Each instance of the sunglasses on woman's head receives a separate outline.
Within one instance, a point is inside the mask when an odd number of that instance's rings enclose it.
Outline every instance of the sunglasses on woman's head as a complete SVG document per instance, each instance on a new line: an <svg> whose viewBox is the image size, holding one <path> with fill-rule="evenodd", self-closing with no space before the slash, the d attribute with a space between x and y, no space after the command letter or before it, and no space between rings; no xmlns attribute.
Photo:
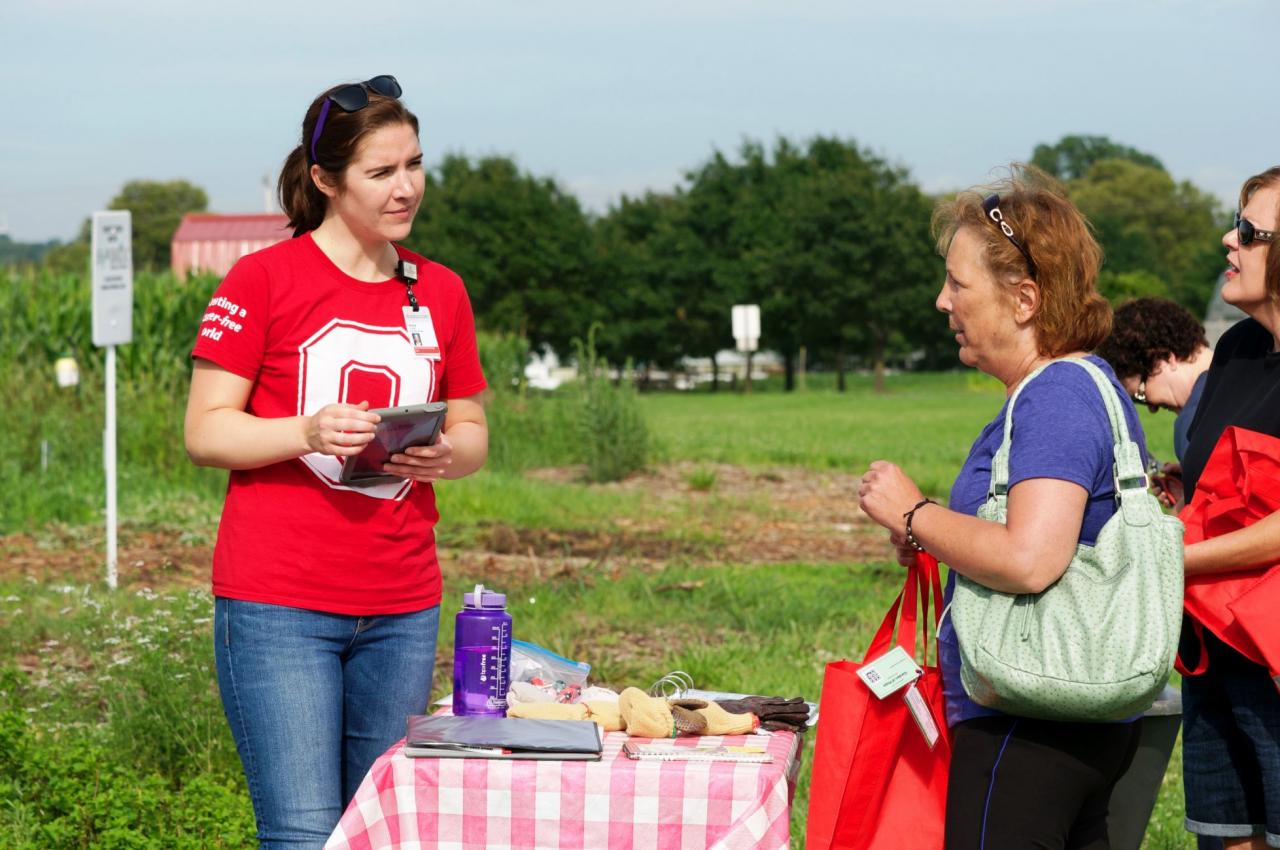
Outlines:
<svg viewBox="0 0 1280 850"><path fill-rule="evenodd" d="M1238 234L1238 242L1241 247L1246 246L1255 241L1259 242L1270 243L1275 239L1275 232L1257 229L1253 223L1242 217L1238 211L1235 216L1235 228Z"/></svg>
<svg viewBox="0 0 1280 850"><path fill-rule="evenodd" d="M1015 236L1012 227L1005 219L999 207L1000 199L998 194L992 194L983 200L982 206L985 216L999 227L1001 231L1009 241L1023 256L1026 261L1030 277L1034 280L1037 276L1037 268L1029 252Z"/></svg>
<svg viewBox="0 0 1280 850"><path fill-rule="evenodd" d="M310 143L311 162L317 163L316 145L324 127L331 104L335 104L344 111L350 113L365 108L369 102L368 92L372 91L376 94L397 100L402 94L402 88L393 75L379 75L360 83L345 85L335 90L326 97L317 120Z"/></svg>

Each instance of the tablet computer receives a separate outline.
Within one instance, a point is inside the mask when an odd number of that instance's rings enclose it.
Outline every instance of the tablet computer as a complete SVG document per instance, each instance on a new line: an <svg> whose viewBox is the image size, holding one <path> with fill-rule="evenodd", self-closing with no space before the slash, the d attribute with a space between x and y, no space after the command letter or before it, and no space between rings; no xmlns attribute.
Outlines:
<svg viewBox="0 0 1280 850"><path fill-rule="evenodd" d="M341 483L356 485L376 484L404 480L403 477L386 473L382 468L391 456L413 446L433 445L438 441L448 406L443 402L431 403L370 410L381 417L372 439L360 454L345 457L340 478Z"/></svg>

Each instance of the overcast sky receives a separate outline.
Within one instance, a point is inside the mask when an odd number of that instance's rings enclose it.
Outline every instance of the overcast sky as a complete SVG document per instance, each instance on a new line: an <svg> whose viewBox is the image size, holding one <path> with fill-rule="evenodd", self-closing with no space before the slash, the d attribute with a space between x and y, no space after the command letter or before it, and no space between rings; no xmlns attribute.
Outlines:
<svg viewBox="0 0 1280 850"><path fill-rule="evenodd" d="M446 151L511 154L528 171L557 178L592 210L603 211L623 193L668 189L716 149L734 151L743 140L838 134L906 166L927 191L958 188L985 180L994 166L1029 157L1035 144L1073 133L1102 134L1157 155L1175 175L1231 199L1244 177L1280 162L1280 110L1274 106L1280 65L1274 0L889 0L885 2L730 2L726 0L468 3L235 0L195 3L178 0L0 0L0 226L21 241L71 238L85 215L104 206L127 180L185 178L207 189L215 212L261 211L263 175L275 177L311 98L329 84L394 73L422 124L422 143L430 164Z"/></svg>

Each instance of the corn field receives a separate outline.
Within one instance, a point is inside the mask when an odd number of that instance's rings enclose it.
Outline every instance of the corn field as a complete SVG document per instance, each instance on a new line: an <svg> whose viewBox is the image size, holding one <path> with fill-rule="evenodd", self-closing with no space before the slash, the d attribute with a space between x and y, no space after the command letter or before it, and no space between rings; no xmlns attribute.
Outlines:
<svg viewBox="0 0 1280 850"><path fill-rule="evenodd" d="M102 443L104 350L92 345L90 287L87 277L28 271L8 273L0 289L0 392L13 416L12 436L0 447L0 533L11 533L51 521L78 523L97 518L103 499ZM182 282L167 274L139 274L134 281L133 343L117 347L118 445L122 498L164 502L222 488L220 474L194 468L185 457L181 436L182 417L190 371L189 354L200 317L217 280L205 277ZM59 357L70 355L79 364L80 382L75 388L58 388L53 364Z"/></svg>

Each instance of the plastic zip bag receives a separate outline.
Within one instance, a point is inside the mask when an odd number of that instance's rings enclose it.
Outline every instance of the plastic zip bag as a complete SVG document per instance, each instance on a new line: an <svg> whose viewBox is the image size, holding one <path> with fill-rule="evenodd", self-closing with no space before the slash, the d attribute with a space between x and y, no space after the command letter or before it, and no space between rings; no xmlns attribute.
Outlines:
<svg viewBox="0 0 1280 850"><path fill-rule="evenodd" d="M580 689L586 686L591 668L589 663L570 660L536 644L519 640L512 640L511 661L511 682L531 682L536 679L560 692L568 687L575 686Z"/></svg>

